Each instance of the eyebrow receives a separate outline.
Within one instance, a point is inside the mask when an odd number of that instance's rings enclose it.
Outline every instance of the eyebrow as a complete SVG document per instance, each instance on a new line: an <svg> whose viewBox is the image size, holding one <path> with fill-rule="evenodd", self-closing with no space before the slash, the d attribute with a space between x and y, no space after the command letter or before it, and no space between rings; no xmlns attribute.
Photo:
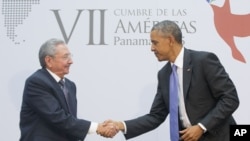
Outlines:
<svg viewBox="0 0 250 141"><path fill-rule="evenodd" d="M152 43L157 43L159 42L155 40L151 40Z"/></svg>

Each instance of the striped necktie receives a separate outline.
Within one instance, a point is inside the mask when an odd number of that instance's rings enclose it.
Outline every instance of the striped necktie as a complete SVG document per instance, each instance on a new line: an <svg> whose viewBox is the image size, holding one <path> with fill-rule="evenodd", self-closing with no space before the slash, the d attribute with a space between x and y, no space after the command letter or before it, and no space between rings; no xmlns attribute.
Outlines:
<svg viewBox="0 0 250 141"><path fill-rule="evenodd" d="M69 104L68 101L69 103L68 98L68 90L66 86L65 85L64 79L63 81L62 78L59 82L59 84L61 88L63 91L67 104L69 105Z"/></svg>

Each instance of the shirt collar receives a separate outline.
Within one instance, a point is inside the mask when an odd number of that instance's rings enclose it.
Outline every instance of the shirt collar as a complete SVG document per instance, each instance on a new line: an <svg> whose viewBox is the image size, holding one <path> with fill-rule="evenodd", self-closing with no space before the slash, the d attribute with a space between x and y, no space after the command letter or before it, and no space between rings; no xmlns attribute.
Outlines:
<svg viewBox="0 0 250 141"><path fill-rule="evenodd" d="M183 64L184 52L184 47L182 47L182 48L176 59L174 63L178 68L183 68Z"/></svg>
<svg viewBox="0 0 250 141"><path fill-rule="evenodd" d="M54 73L48 69L46 67L46 69L56 81L57 82L58 82L62 79Z"/></svg>

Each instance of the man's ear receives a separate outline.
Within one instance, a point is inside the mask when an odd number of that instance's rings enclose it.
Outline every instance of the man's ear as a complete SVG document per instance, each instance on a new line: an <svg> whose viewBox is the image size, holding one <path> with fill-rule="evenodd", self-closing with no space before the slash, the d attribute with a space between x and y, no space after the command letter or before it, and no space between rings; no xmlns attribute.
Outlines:
<svg viewBox="0 0 250 141"><path fill-rule="evenodd" d="M45 62L47 67L50 68L52 67L52 62L53 60L51 56L46 56L45 58Z"/></svg>
<svg viewBox="0 0 250 141"><path fill-rule="evenodd" d="M173 46L175 43L175 38L171 35L170 34L169 39L170 43L169 41L170 46Z"/></svg>

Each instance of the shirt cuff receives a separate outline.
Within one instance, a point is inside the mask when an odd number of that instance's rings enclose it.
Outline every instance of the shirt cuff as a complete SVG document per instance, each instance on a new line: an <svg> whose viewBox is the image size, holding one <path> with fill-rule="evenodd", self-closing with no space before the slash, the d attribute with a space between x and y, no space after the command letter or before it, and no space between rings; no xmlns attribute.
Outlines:
<svg viewBox="0 0 250 141"><path fill-rule="evenodd" d="M91 134L96 133L98 127L98 123L94 122L91 122L90 129L89 127L88 134Z"/></svg>
<svg viewBox="0 0 250 141"><path fill-rule="evenodd" d="M197 124L203 129L204 133L207 131L206 127L202 124L200 123Z"/></svg>
<svg viewBox="0 0 250 141"><path fill-rule="evenodd" d="M122 121L123 126L124 124L124 129L123 134L126 134L127 133L127 129L126 125L124 121Z"/></svg>

